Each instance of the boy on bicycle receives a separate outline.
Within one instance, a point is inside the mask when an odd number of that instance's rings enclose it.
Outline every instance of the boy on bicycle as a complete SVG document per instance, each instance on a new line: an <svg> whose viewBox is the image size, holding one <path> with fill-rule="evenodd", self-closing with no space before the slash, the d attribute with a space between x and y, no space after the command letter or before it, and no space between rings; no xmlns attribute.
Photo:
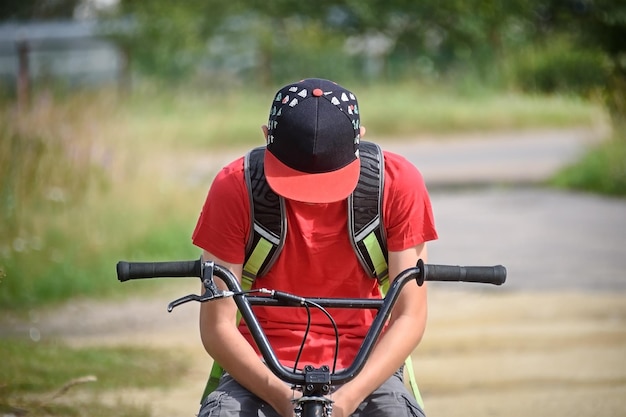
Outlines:
<svg viewBox="0 0 626 417"><path fill-rule="evenodd" d="M348 202L362 175L360 149L365 130L360 124L360 110L355 95L338 84L322 79L307 79L282 87L273 98L268 125L262 127L266 142L262 162L263 180L282 201L287 234L270 269L252 283L252 288L264 287L311 297L379 298L382 290L356 255L348 224L351 211ZM294 392L264 365L245 324L237 322L237 310L232 298L201 304L200 319L201 338L207 352L225 370L216 389L203 400L199 416L273 416L292 417ZM403 363L420 342L425 328L427 313L426 286L407 285L401 293L385 331L360 374L332 393L333 417L362 416L424 416L421 406L404 386L402 376ZM381 195L382 230L386 238L388 276L392 279L405 269L416 265L418 259L427 260L426 242L437 239L429 196L420 172L403 157L384 150ZM192 242L203 250L203 258L225 266L241 280L254 226L251 211L251 196L259 181L246 181L243 156L223 168L214 179L193 234ZM311 327L302 353L300 349L307 324L307 314L303 309L254 307L280 363L289 367L311 364L316 367L333 363L336 346L333 326L319 311L312 311ZM351 364L376 313L369 310L332 310L339 332L338 370Z"/></svg>

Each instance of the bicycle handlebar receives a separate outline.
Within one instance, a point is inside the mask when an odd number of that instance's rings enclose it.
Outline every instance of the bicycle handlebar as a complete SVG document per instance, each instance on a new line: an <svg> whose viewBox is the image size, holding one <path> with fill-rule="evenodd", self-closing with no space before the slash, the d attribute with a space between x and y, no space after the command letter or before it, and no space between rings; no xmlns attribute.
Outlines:
<svg viewBox="0 0 626 417"><path fill-rule="evenodd" d="M417 278L419 286L424 281L450 281L481 283L497 285L502 285L506 279L506 269L503 265L487 266L463 266L428 264L421 262L422 268L418 262L417 268L422 270ZM120 261L117 265L117 272L118 280L122 282L137 279L168 277L193 277L202 278L202 261L198 260L163 262L130 262Z"/></svg>
<svg viewBox="0 0 626 417"><path fill-rule="evenodd" d="M321 371L328 385L341 385L351 380L360 372L371 352L387 320L403 286L414 279L420 287L424 281L460 281L502 285L506 278L506 269L503 265L489 266L461 266L424 264L420 258L416 267L407 269L399 274L392 283L384 299L314 298L306 298L278 291L262 290L263 296L251 296L243 292L237 277L224 267L212 262L204 262L200 260L168 262L118 262L117 267L118 280L122 282L137 279L161 277L196 277L202 279L206 292L200 296L193 294L174 301L168 306L168 312L178 305L191 301L205 302L216 298L233 297L239 311L269 369L285 382L302 386L307 383L307 372L294 371L282 365L276 356L252 309L252 305L293 306L313 302L322 307L351 308L366 308L379 309L352 364L346 369L333 373L329 372L327 368L313 371ZM214 285L213 276L220 278L227 285L228 291L221 291Z"/></svg>
<svg viewBox="0 0 626 417"><path fill-rule="evenodd" d="M425 280L430 281L449 281L481 283L497 285L503 285L506 279L506 269L503 265L487 266L459 266L447 265L423 264L423 275Z"/></svg>
<svg viewBox="0 0 626 417"><path fill-rule="evenodd" d="M130 262L120 261L117 265L117 272L118 280L122 282L129 280L150 278L169 277L201 277L202 267L200 260L191 260L187 261L157 262Z"/></svg>

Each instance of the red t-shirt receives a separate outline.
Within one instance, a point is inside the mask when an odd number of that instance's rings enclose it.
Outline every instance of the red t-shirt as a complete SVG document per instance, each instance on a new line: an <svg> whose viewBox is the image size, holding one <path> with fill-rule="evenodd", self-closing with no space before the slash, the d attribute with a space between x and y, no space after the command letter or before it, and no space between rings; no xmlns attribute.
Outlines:
<svg viewBox="0 0 626 417"><path fill-rule="evenodd" d="M346 201L314 205L286 200L288 231L284 247L277 261L266 275L256 280L253 287L279 290L307 297L381 298L376 280L369 277L356 257L348 234ZM251 224L248 195L244 179L243 157L224 167L217 175L210 189L192 238L194 244L228 263L240 264L244 263L246 242L249 237ZM385 183L383 197L383 222L386 229L388 251L400 251L437 238L430 200L422 177L418 170L403 157L384 151L385 167ZM307 313L304 308L256 306L255 311L279 360L286 366L292 367L302 342L307 323ZM346 368L351 364L374 317L376 310L329 309L339 329L340 335L337 369ZM311 307L311 327L298 367L309 364L316 366L331 365L336 347L334 330L327 317ZM256 348L247 328L242 322L239 328L244 337Z"/></svg>

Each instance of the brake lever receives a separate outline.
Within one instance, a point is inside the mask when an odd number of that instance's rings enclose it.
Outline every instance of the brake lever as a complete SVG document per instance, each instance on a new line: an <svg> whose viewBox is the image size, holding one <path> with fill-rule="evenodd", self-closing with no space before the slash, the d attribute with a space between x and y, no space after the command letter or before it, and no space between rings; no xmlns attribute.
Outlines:
<svg viewBox="0 0 626 417"><path fill-rule="evenodd" d="M168 312L172 312L173 309L178 306L191 301L199 301L202 297L198 295L194 294L189 294L189 295L179 298L169 303L167 309Z"/></svg>
<svg viewBox="0 0 626 417"><path fill-rule="evenodd" d="M222 291L217 288L213 279L214 261L208 261L204 263L202 271L202 282L205 290L202 295L190 294L177 299L169 303L167 309L169 313L176 307L191 301L204 302L210 301L215 299L229 297L234 295L234 292L230 291Z"/></svg>
<svg viewBox="0 0 626 417"><path fill-rule="evenodd" d="M231 291L218 291L215 293L208 290L202 295L190 294L183 297L177 299L169 303L167 309L169 313L176 307L191 301L196 301L200 303L210 301L216 299L224 298L234 296L235 293Z"/></svg>

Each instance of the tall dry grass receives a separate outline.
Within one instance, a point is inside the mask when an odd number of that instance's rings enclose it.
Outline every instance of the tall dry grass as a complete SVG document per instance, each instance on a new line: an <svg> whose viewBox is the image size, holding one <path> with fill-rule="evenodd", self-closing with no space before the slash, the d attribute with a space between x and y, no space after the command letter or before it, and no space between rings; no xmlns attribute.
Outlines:
<svg viewBox="0 0 626 417"><path fill-rule="evenodd" d="M181 254L179 247L190 249L180 241L189 241L191 215L171 207L184 199L171 199L176 193L159 187L158 181L154 184L140 168L139 158L123 146L125 129L117 98L105 92L94 94L79 94L60 100L48 95L38 96L27 111L19 113L9 105L2 109L0 135L0 202L2 210L0 226L0 308L20 309L60 301L75 296L116 293L115 264L118 259L132 255L148 257L155 253ZM163 212L173 214L163 221ZM163 203L162 193L169 197Z"/></svg>
<svg viewBox="0 0 626 417"><path fill-rule="evenodd" d="M0 116L0 164L2 219L0 234L0 242L3 251L23 246L20 242L36 240L37 232L36 221L42 211L79 203L90 187L96 174L94 160L104 156L96 154L98 124L97 109L83 104L80 100L60 104L47 95L38 97L27 111L19 112L12 106L5 107Z"/></svg>

